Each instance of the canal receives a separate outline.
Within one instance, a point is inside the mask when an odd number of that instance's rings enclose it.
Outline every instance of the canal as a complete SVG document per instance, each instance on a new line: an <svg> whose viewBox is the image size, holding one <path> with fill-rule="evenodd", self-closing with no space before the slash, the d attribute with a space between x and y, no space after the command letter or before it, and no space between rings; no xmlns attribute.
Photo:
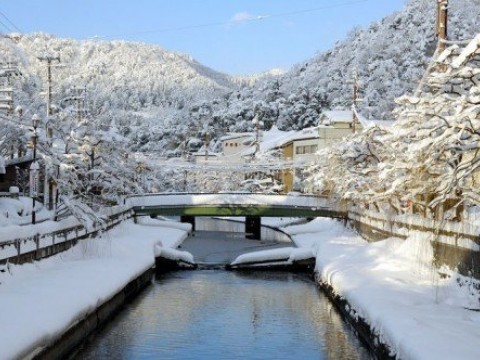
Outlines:
<svg viewBox="0 0 480 360"><path fill-rule="evenodd" d="M74 359L370 359L370 355L342 319L328 299L317 288L309 275L284 272L230 272L213 268L194 271L181 271L158 275L151 286L146 289L113 320L91 338L75 355ZM198 232L183 244L182 248L192 252L197 259L206 264L217 264L223 261L229 261L239 253L258 249L273 248L292 245L275 241L253 242L237 234L228 233Z"/></svg>

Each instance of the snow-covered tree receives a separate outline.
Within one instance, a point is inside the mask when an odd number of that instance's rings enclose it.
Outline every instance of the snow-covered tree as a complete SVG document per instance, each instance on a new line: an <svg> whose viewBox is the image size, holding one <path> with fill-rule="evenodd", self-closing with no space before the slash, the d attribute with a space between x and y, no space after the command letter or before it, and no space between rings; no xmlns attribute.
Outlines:
<svg viewBox="0 0 480 360"><path fill-rule="evenodd" d="M478 179L480 163L480 34L464 48L454 45L443 52L436 61L432 71L415 96L404 96L398 100L400 105L396 112L398 116L396 141L398 158L395 170L399 179L397 187L410 192L414 198L424 200L426 206L432 208L449 202L458 205L467 200L477 203L480 201L480 195L478 191Z"/></svg>

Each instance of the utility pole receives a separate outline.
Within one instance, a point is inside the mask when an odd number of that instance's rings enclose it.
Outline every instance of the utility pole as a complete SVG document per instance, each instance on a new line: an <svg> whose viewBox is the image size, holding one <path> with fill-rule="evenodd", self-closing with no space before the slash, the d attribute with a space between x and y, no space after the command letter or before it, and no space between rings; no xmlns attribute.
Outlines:
<svg viewBox="0 0 480 360"><path fill-rule="evenodd" d="M357 103L359 99L358 100L359 85L358 80L357 73L355 70L353 77L353 82L352 80L353 85L352 102L352 129L353 133L356 133L356 125L359 120L357 116Z"/></svg>
<svg viewBox="0 0 480 360"><path fill-rule="evenodd" d="M205 136L205 161L208 161L208 155L209 157L208 149L210 145L210 134L207 127L207 130Z"/></svg>
<svg viewBox="0 0 480 360"><path fill-rule="evenodd" d="M14 94L12 82L12 78L20 76L21 74L18 68L18 64L10 61L0 65L0 78L4 78L4 87L0 88L0 111L5 111L6 115L11 115L13 111L14 107L14 103L13 96Z"/></svg>
<svg viewBox="0 0 480 360"><path fill-rule="evenodd" d="M260 149L260 128L263 124L263 122L260 122L259 118L257 114L256 113L253 119L252 118L252 123L255 127L255 151L252 155L252 159L259 155Z"/></svg>
<svg viewBox="0 0 480 360"><path fill-rule="evenodd" d="M438 38L438 51L441 52L445 50L446 46L445 40L447 40L448 32L448 0L437 0L437 13L436 30L436 34Z"/></svg>
<svg viewBox="0 0 480 360"><path fill-rule="evenodd" d="M52 88L52 80L51 67L54 62L60 63L60 59L59 55L46 55L37 58L39 61L46 62L47 70L47 81L46 104L46 114L47 124L49 120L51 115ZM47 138L50 139L52 138L52 129L49 127L47 127Z"/></svg>

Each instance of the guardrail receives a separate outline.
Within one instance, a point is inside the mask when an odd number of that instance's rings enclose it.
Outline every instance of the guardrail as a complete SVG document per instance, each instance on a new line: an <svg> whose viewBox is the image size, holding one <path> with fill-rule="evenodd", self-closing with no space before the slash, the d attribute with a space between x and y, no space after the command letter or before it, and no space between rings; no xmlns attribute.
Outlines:
<svg viewBox="0 0 480 360"><path fill-rule="evenodd" d="M105 216L107 220L88 229L80 223L67 225L54 231L43 233L37 233L31 236L25 237L21 237L6 241L0 242L0 265L8 263L21 264L26 262L30 262L51 256L68 249L76 244L79 240L88 238L96 235L100 232L110 229L126 219L132 217L134 213L132 208L123 206L116 209L112 209L106 210Z"/></svg>

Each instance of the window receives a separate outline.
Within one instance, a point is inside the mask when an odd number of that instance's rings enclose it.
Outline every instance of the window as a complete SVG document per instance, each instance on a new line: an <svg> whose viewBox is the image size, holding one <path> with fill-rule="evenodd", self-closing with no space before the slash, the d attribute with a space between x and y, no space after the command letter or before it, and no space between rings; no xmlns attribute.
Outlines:
<svg viewBox="0 0 480 360"><path fill-rule="evenodd" d="M295 152L297 155L308 154L313 154L317 152L318 150L318 145L306 145L304 146L297 146Z"/></svg>

